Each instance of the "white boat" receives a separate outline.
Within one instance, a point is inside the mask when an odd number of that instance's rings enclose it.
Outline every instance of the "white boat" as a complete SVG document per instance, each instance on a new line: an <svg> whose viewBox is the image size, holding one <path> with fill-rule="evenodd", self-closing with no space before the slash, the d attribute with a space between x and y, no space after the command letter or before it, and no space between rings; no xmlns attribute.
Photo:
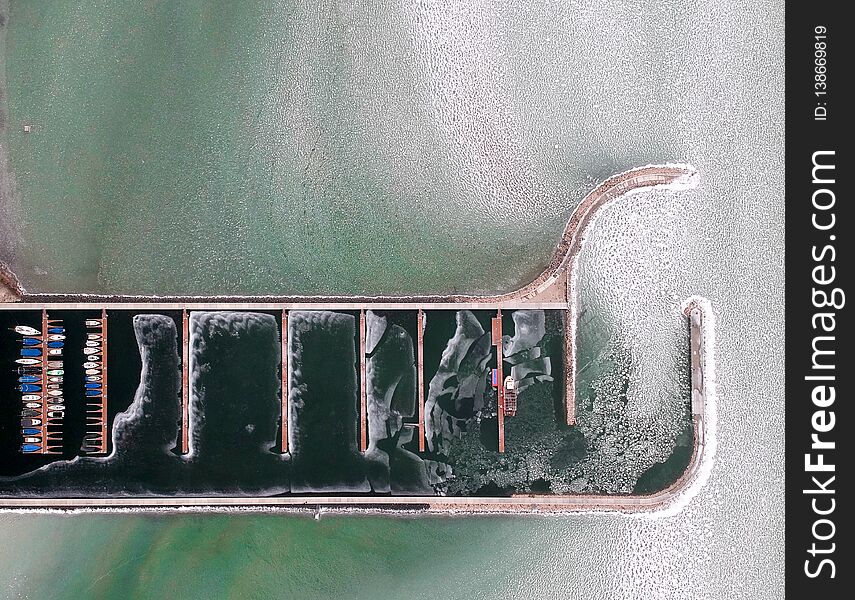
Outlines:
<svg viewBox="0 0 855 600"><path fill-rule="evenodd" d="M63 363L62 361L58 361L52 360L54 361L48 361L47 365L49 369L56 369L63 368Z"/></svg>
<svg viewBox="0 0 855 600"><path fill-rule="evenodd" d="M62 383L63 381L63 377L61 376L52 376L54 377L49 377L49 382L58 383Z"/></svg>
<svg viewBox="0 0 855 600"><path fill-rule="evenodd" d="M19 358L14 362L21 365L40 365L42 360L32 358Z"/></svg>
<svg viewBox="0 0 855 600"><path fill-rule="evenodd" d="M87 347L96 348L100 347L100 341L88 340L84 343Z"/></svg>
<svg viewBox="0 0 855 600"><path fill-rule="evenodd" d="M40 331L31 327L19 325L19 326L14 327L14 331L19 334L25 336L35 336L40 335Z"/></svg>
<svg viewBox="0 0 855 600"><path fill-rule="evenodd" d="M84 324L88 327L102 327L102 321L99 319L87 319Z"/></svg>
<svg viewBox="0 0 855 600"><path fill-rule="evenodd" d="M65 409L64 404L53 404L48 406L48 410L63 410Z"/></svg>
<svg viewBox="0 0 855 600"><path fill-rule="evenodd" d="M99 348L86 347L84 348L83 349L83 353L88 355L91 354L95 354L100 352Z"/></svg>
<svg viewBox="0 0 855 600"><path fill-rule="evenodd" d="M26 409L27 408L31 408L35 409L37 408L41 408L41 403L37 402L29 402L25 404Z"/></svg>
<svg viewBox="0 0 855 600"><path fill-rule="evenodd" d="M90 340L101 340L102 338L101 334L92 333L88 333L87 335L87 339Z"/></svg>
<svg viewBox="0 0 855 600"><path fill-rule="evenodd" d="M61 341L66 339L66 336L61 334L56 334L48 336L49 341Z"/></svg>
<svg viewBox="0 0 855 600"><path fill-rule="evenodd" d="M101 371L100 369L96 368L88 368L85 370L85 374L89 376L96 376L100 375Z"/></svg>
<svg viewBox="0 0 855 600"><path fill-rule="evenodd" d="M41 400L41 396L37 394L26 394L22 396L22 401L29 402Z"/></svg>
<svg viewBox="0 0 855 600"><path fill-rule="evenodd" d="M62 348L49 348L48 351L48 355L51 356L61 356L62 354Z"/></svg>
<svg viewBox="0 0 855 600"><path fill-rule="evenodd" d="M91 369L96 370L96 369L100 371L100 365L99 363L91 362L87 362L83 364L84 369L90 370Z"/></svg>
<svg viewBox="0 0 855 600"><path fill-rule="evenodd" d="M28 436L23 438L24 443L40 443L42 438L38 437L30 437Z"/></svg>
<svg viewBox="0 0 855 600"><path fill-rule="evenodd" d="M52 390L50 390L46 393L50 396L62 396L63 393L62 390L56 389Z"/></svg>

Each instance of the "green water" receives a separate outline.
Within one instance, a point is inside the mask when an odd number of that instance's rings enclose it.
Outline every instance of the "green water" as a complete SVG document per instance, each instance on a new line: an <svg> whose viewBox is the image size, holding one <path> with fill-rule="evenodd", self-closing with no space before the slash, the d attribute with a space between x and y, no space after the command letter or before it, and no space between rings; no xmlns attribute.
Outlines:
<svg viewBox="0 0 855 600"><path fill-rule="evenodd" d="M352 9L329 2L318 6L257 0L223 5L207 1L137 2L102 0L98 2L11 2L5 50L7 141L17 192L8 200L19 205L21 239L12 262L29 291L172 294L381 293L507 289L532 277L545 263L573 205L553 199L558 210L519 222L514 216L531 212L534 204L489 206L490 197L469 190L458 174L468 166L442 150L454 141L442 127L443 115L434 113L422 58L411 44L397 44L411 25L403 14L367 4ZM535 235L544 218L552 225L551 236ZM481 240L472 238L473 219L485 231ZM525 264L509 271L507 261Z"/></svg>
<svg viewBox="0 0 855 600"><path fill-rule="evenodd" d="M5 128L0 133L0 157L10 168L0 174L0 243L31 290L168 292L385 292L508 289L540 269L576 201L594 180L630 166L669 160L690 160L703 174L700 190L643 208L654 224L616 208L620 236L610 234L598 256L612 259L619 274L639 272L644 286L607 277L616 296L639 297L638 306L699 292L710 298L718 315L716 356L722 387L719 447L713 476L698 496L677 516L651 520L619 517L398 519L337 517L314 520L284 516L0 515L0 598L236 597L241 598L780 598L783 594L783 403L770 403L762 417L744 398L782 398L783 184L783 11L780 1L758 0L728 5L671 1L639 5L613 0L484 6L476 3L317 3L14 0L0 31ZM667 274L641 271L630 252L608 251L617 238L643 246ZM640 361L657 362L661 351L639 348ZM745 440L764 440L750 447L753 468L745 470ZM762 372L747 369L760 355L771 361ZM664 230L675 239L652 240L643 233ZM14 257L6 241L9 232L19 233Z"/></svg>
<svg viewBox="0 0 855 600"><path fill-rule="evenodd" d="M526 560L542 560L544 553L533 538L521 534L531 527L524 520L351 517L343 518L270 515L133 517L113 515L81 517L37 516L17 517L10 526L7 517L0 517L5 538L0 550L1 575L0 598L294 598L307 599L352 598L356 599L461 597L472 598L498 598L510 586L507 559L529 553Z"/></svg>

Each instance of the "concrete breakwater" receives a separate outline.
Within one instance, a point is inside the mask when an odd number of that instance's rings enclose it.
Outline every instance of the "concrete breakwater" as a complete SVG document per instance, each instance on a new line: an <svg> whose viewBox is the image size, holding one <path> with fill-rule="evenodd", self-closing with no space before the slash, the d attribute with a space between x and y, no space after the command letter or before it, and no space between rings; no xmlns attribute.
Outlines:
<svg viewBox="0 0 855 600"><path fill-rule="evenodd" d="M510 293L491 296L457 295L404 296L184 297L151 297L23 294L23 302L0 305L0 309L74 309L207 310L280 310L321 309L325 310L447 308L459 309L538 308L562 309L566 312L565 345L566 422L571 426L574 422L575 375L574 268L588 228L599 210L611 201L630 193L654 187L689 188L696 184L695 170L685 165L660 165L635 169L608 179L588 194L570 218L551 261L545 270L530 283ZM65 499L1 499L0 506L64 508L81 506L146 507L186 506L196 507L237 506L290 507L312 506L365 508L409 505L441 512L542 512L586 511L595 510L630 512L657 510L672 503L697 481L705 446L706 385L704 378L704 310L696 304L686 312L690 320L692 356L692 412L694 443L691 460L684 474L666 490L648 495L526 495L498 498L477 498L424 496L398 497L328 496L268 498L258 497L204 497Z"/></svg>

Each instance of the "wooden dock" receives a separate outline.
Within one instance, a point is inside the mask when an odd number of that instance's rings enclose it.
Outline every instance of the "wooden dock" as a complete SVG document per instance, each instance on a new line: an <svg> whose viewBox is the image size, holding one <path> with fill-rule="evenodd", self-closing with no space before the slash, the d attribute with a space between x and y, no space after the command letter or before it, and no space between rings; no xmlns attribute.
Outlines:
<svg viewBox="0 0 855 600"><path fill-rule="evenodd" d="M417 390L418 412L418 418L419 452L425 452L425 411L424 388L424 334L425 322L423 310L419 308L417 318L417 364L418 386Z"/></svg>
<svg viewBox="0 0 855 600"><path fill-rule="evenodd" d="M359 326L360 346L359 344L360 380L360 440L359 449L363 452L367 449L368 443L367 420L367 399L366 376L367 371L366 366L366 324L365 309L360 310Z"/></svg>
<svg viewBox="0 0 855 600"><path fill-rule="evenodd" d="M101 378L100 395L90 397L84 389L86 408L86 430L84 444L84 450L85 454L106 455L110 449L107 437L108 416L107 381L108 359L107 336L107 313L106 308L102 308L100 318L96 319L87 319L86 330L96 330L100 336L99 343L99 352L91 355L100 354L100 366L98 370ZM93 325L89 324L88 320L98 324ZM90 334L96 331L89 331ZM88 358L89 354L83 357Z"/></svg>
<svg viewBox="0 0 855 600"><path fill-rule="evenodd" d="M48 389L48 377L47 373L48 369L48 322L47 311L43 309L42 312L41 331L42 337L42 358L41 381L41 424L39 428L41 432L41 449L39 453L46 454L50 453L48 446L49 437L48 422L48 406L49 402Z"/></svg>
<svg viewBox="0 0 855 600"><path fill-rule="evenodd" d="M106 309L102 309L101 314L101 351L102 360L101 379L100 434L101 444L99 450L99 454L107 454L109 450L109 443L107 431L109 418L108 407L108 321Z"/></svg>
<svg viewBox="0 0 855 600"><path fill-rule="evenodd" d="M181 437L180 448L181 454L185 455L189 453L189 365L188 367L190 338L189 333L189 313L186 309L182 311L182 394Z"/></svg>
<svg viewBox="0 0 855 600"><path fill-rule="evenodd" d="M503 360L502 337L502 314L501 309L498 309L497 316L492 319L492 343L496 346L497 366L497 411L498 433L498 449L499 453L504 453L505 449L505 434L504 419L505 415L504 392Z"/></svg>
<svg viewBox="0 0 855 600"><path fill-rule="evenodd" d="M281 317L281 403L280 411L281 413L281 436L280 451L284 453L288 452L288 424L289 416L288 407L289 385L290 381L288 367L288 311L283 310Z"/></svg>

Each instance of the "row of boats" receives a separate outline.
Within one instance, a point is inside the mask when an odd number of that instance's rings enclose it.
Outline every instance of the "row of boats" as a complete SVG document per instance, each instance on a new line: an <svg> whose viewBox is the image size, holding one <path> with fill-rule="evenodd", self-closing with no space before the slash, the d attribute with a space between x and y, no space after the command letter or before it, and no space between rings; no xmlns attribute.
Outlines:
<svg viewBox="0 0 855 600"><path fill-rule="evenodd" d="M62 356L66 343L65 327L61 319L48 319L44 312L41 330L25 325L14 326L14 331L22 336L20 358L16 359L18 376L17 390L22 393L21 429L22 439L21 452L27 454L53 454L62 452L62 426L66 410L63 384L66 372ZM106 411L106 371L105 364L106 336L106 314L102 314L102 319L86 319L85 324L87 331L83 349L84 391L86 402L86 428L82 450L87 453L106 453L105 435Z"/></svg>
<svg viewBox="0 0 855 600"><path fill-rule="evenodd" d="M102 317L98 319L86 319L85 324L87 330L85 346L83 352L86 360L83 364L84 372L84 382L86 405L86 431L84 435L82 450L86 453L103 454L107 452L106 425L108 417L107 410L107 374L106 370L107 350L107 322L106 311L102 311Z"/></svg>
<svg viewBox="0 0 855 600"><path fill-rule="evenodd" d="M62 423L65 413L63 352L66 338L62 319L48 319L44 312L41 330L25 325L18 325L13 330L21 336L20 358L16 359L18 376L17 390L21 392L21 431L22 437L21 452L27 454L61 453L62 449Z"/></svg>

